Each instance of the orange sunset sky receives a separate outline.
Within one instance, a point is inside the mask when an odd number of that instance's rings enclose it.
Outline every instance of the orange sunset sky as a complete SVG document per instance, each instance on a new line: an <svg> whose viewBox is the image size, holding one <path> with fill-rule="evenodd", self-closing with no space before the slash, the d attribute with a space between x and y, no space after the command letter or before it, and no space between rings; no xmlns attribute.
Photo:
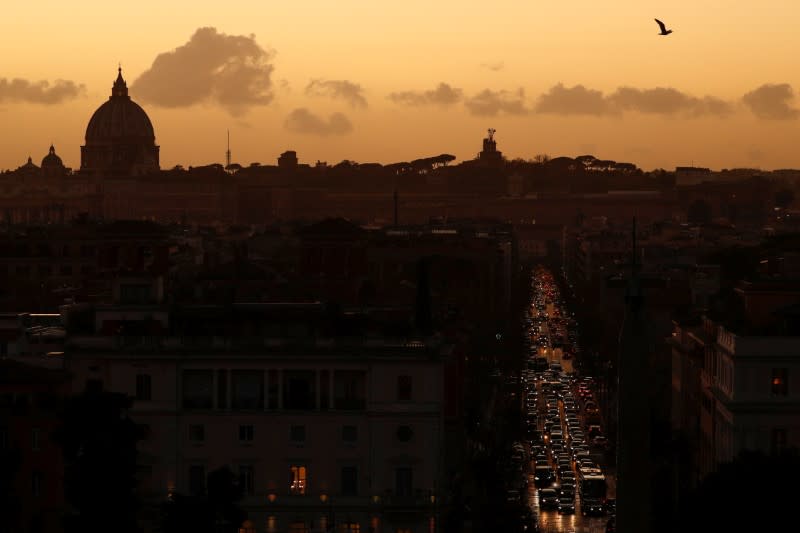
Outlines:
<svg viewBox="0 0 800 533"><path fill-rule="evenodd" d="M295 149L301 162L354 160L387 163L451 152L460 160L474 158L488 127L497 128L498 147L508 158L590 154L607 159L633 162L646 169L692 164L714 168L749 167L772 168L800 167L800 99L794 95L800 84L798 64L800 4L797 0L670 0L461 1L269 0L182 1L34 0L3 3L0 19L0 169L17 168L31 155L38 164L52 141L67 166L78 167L85 127L93 111L108 98L119 61L133 100L143 106L153 122L164 168L224 162L226 128L230 129L234 162L273 164L281 151ZM654 17L664 20L675 33L660 38Z"/></svg>

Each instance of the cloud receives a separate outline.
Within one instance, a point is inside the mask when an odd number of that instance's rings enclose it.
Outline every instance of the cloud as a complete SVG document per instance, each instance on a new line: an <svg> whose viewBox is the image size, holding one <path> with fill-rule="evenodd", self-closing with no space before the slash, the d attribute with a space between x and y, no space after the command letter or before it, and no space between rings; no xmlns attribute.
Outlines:
<svg viewBox="0 0 800 533"><path fill-rule="evenodd" d="M463 97L463 90L459 88L455 88L446 83L442 82L434 89L423 91L411 91L393 92L387 98L398 104L411 106L434 105L447 106L459 102Z"/></svg>
<svg viewBox="0 0 800 533"><path fill-rule="evenodd" d="M251 107L269 104L273 98L271 74L274 68L271 63L274 53L263 48L256 42L254 35L227 35L219 32L211 26L197 29L187 43L171 51L159 54L149 69L132 83L131 91L135 97L151 104L173 108L186 107L201 103L212 103L222 107L235 116L245 114Z"/></svg>
<svg viewBox="0 0 800 533"><path fill-rule="evenodd" d="M305 90L306 95L313 96L327 96L336 99L342 99L349 103L353 108L365 108L368 106L367 101L363 94L363 89L361 85L345 80L331 80L313 79L309 83Z"/></svg>
<svg viewBox="0 0 800 533"><path fill-rule="evenodd" d="M498 61L496 62L491 62L481 63L481 67L491 71L497 72L503 70L505 66L503 61Z"/></svg>
<svg viewBox="0 0 800 533"><path fill-rule="evenodd" d="M765 84L741 97L743 102L758 118L772 120L783 120L797 118L800 114L800 110L789 105L794 96L792 87L787 83L781 84Z"/></svg>
<svg viewBox="0 0 800 533"><path fill-rule="evenodd" d="M305 108L296 108L287 117L284 123L284 127L289 131L294 133L323 136L328 136L345 135L353 130L353 125L346 116L341 113L333 113L327 120L319 116L314 114Z"/></svg>
<svg viewBox="0 0 800 533"><path fill-rule="evenodd" d="M684 114L695 116L711 115L716 116L728 116L733 110L733 106L729 103L715 97L707 96L700 98L689 95L673 88L662 88L642 89L627 87L621 87L607 98L612 106L624 111L636 111L644 113L667 115Z"/></svg>
<svg viewBox="0 0 800 533"><path fill-rule="evenodd" d="M465 105L471 114L479 116L495 116L501 113L512 115L526 115L530 110L526 107L524 90L510 91L503 90L499 91L494 91L486 89L465 101Z"/></svg>
<svg viewBox="0 0 800 533"><path fill-rule="evenodd" d="M647 89L628 87L621 87L609 95L605 95L602 91L587 88L582 85L566 87L562 84L558 84L539 97L535 110L540 113L549 113L565 115L618 115L623 112L630 111L648 114L666 115L709 116L725 117L733 112L733 105L721 99L711 96L706 96L701 98L686 94L676 89L659 87Z"/></svg>
<svg viewBox="0 0 800 533"><path fill-rule="evenodd" d="M52 85L47 81L32 82L28 80L16 78L9 80L5 78L0 78L0 102L7 101L14 101L49 105L56 104L85 95L85 86L68 80L56 80Z"/></svg>
<svg viewBox="0 0 800 533"><path fill-rule="evenodd" d="M558 83L548 91L540 96L534 110L539 113L549 113L565 115L605 115L613 112L602 92L579 85L570 88Z"/></svg>

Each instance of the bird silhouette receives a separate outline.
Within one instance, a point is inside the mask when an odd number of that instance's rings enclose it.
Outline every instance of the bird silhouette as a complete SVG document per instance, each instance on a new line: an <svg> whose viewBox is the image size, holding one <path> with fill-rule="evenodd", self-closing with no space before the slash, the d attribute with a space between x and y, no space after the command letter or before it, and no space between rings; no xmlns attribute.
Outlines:
<svg viewBox="0 0 800 533"><path fill-rule="evenodd" d="M668 30L663 22L657 19L654 19L657 23L659 26L661 31L659 35L665 36L670 34L674 31L670 29Z"/></svg>

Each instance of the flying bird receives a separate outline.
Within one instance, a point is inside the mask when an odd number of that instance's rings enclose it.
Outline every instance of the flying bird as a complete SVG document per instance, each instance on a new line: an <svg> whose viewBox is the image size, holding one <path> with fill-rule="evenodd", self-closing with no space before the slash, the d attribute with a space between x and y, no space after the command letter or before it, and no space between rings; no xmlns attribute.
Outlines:
<svg viewBox="0 0 800 533"><path fill-rule="evenodd" d="M670 29L668 30L663 22L657 19L654 19L657 23L659 26L661 31L659 35L665 36L670 34L674 31Z"/></svg>

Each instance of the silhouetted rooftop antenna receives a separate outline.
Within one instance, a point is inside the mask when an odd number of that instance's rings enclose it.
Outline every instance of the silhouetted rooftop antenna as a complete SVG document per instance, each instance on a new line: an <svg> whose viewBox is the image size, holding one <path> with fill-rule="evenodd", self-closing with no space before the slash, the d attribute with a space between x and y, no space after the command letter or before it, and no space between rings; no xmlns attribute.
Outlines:
<svg viewBox="0 0 800 533"><path fill-rule="evenodd" d="M231 163L231 159L230 140L230 134L228 129L227 131L227 140L226 161L226 169L230 168Z"/></svg>
<svg viewBox="0 0 800 533"><path fill-rule="evenodd" d="M496 129L493 128L489 128L488 131L488 140L491 141L493 140L493 137L496 132Z"/></svg>

